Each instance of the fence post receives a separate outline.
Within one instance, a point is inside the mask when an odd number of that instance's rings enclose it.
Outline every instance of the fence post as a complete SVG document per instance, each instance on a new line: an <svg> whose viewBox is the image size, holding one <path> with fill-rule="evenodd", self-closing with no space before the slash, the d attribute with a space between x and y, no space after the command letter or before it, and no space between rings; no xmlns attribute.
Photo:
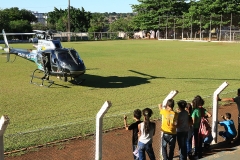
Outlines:
<svg viewBox="0 0 240 160"><path fill-rule="evenodd" d="M103 117L108 110L111 106L112 105L110 101L105 101L105 102L99 111L96 116L96 145L95 160L102 160L102 129Z"/></svg>
<svg viewBox="0 0 240 160"><path fill-rule="evenodd" d="M218 103L217 96L229 85L227 84L229 83L225 82L220 86L219 87L217 90L216 89L213 95L213 111L212 126L212 133L213 139L212 144L216 144L217 142L217 138L218 122L217 118L218 116Z"/></svg>
<svg viewBox="0 0 240 160"><path fill-rule="evenodd" d="M4 160L4 148L3 135L6 129L9 122L9 120L8 116L4 115L3 115L0 120L0 160Z"/></svg>
<svg viewBox="0 0 240 160"><path fill-rule="evenodd" d="M173 92L172 90L164 100L162 104L162 105L164 109L168 100L174 98L178 93L178 91L177 90L173 90Z"/></svg>
<svg viewBox="0 0 240 160"><path fill-rule="evenodd" d="M172 90L164 100L162 104L162 107L165 108L166 106L167 101L170 99L174 98L178 93L178 91L177 90L173 90L173 92ZM160 156L162 156L162 146L160 142ZM162 140L163 133L161 130L161 138ZM163 120L163 115L162 118ZM163 159L162 157L161 159Z"/></svg>

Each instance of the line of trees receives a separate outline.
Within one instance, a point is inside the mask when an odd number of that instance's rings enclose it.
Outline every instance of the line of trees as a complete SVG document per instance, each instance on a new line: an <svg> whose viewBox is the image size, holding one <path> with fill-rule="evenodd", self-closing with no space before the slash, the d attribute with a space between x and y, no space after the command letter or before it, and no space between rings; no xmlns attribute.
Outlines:
<svg viewBox="0 0 240 160"><path fill-rule="evenodd" d="M16 7L15 7L7 9L1 10L0 11L0 28L1 30L4 29L8 32L17 33L32 32L32 28L31 23L33 22L37 22L37 18L29 11L24 9L20 10Z"/></svg>
<svg viewBox="0 0 240 160"><path fill-rule="evenodd" d="M240 0L182 0L138 0L140 4L138 5L132 5L133 11L139 14L133 17L134 24L134 29L147 30L153 29L156 30L168 23L165 21L173 21L173 19L178 19L179 22L175 22L180 24L184 23L185 27L189 27L193 24L195 24L195 27L199 27L200 23L204 24L203 28L208 28L210 24L209 17L220 17L221 15L225 15L225 23L230 20L230 16L231 14L235 15L239 15L240 11ZM220 18L210 25L218 25L222 22ZM236 20L232 25L238 26L240 21ZM184 22L181 23L181 19L184 19Z"/></svg>
<svg viewBox="0 0 240 160"><path fill-rule="evenodd" d="M200 18L203 17L216 17L222 15L229 15L224 17L228 22L230 14L238 15L240 12L240 0L168 0L138 0L139 4L132 4L133 13L92 13L87 11L83 8L78 8L70 7L70 14L71 32L104 32L108 31L111 32L122 31L129 32L143 30L159 30L162 26L166 24L166 21L170 21L177 17L177 23L184 24L187 28L194 23L197 27L200 23L205 24L201 27L205 28L209 27L210 23L208 18ZM42 30L50 29L62 31L67 31L68 15L68 9L60 9L54 8L53 12L46 13L48 18L46 26L37 23L37 19L31 12L24 9L20 10L16 7L8 9L0 10L0 29L4 29L8 32L30 32L34 29L44 29ZM220 18L214 22L210 25L218 25L221 23ZM238 27L239 21L237 20L231 24ZM181 21L180 17L184 17L184 22Z"/></svg>

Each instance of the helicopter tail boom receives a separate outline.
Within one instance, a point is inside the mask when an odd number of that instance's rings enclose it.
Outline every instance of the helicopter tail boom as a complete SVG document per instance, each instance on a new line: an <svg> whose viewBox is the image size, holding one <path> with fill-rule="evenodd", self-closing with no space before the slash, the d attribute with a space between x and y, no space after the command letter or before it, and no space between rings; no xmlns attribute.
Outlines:
<svg viewBox="0 0 240 160"><path fill-rule="evenodd" d="M3 48L3 49L7 55L7 62L11 61L10 60L10 54L14 54L15 56L19 56L21 57L35 62L36 57L37 53L36 50L28 49L13 48L9 48L11 47L9 46L5 31L4 30L3 28L2 32L4 39L5 44L5 48Z"/></svg>

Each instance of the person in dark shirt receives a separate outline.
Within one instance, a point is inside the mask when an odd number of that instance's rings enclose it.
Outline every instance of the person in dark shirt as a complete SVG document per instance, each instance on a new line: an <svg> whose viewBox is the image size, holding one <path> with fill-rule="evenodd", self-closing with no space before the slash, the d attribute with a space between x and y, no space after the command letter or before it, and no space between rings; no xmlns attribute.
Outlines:
<svg viewBox="0 0 240 160"><path fill-rule="evenodd" d="M139 132L138 128L138 124L139 124L143 121L139 120L141 119L141 110L137 109L136 110L135 109L133 113L133 117L135 121L135 122L128 126L127 121L127 117L128 116L124 115L124 125L126 130L132 130L132 142L133 152L134 152L137 146L138 142L138 132ZM134 155L134 160L138 160L138 156L137 158L134 154L133 157Z"/></svg>
<svg viewBox="0 0 240 160"><path fill-rule="evenodd" d="M42 61L44 72L44 76L41 78L44 79L49 80L49 75L51 68L48 56L46 55L47 54L43 52L42 55Z"/></svg>

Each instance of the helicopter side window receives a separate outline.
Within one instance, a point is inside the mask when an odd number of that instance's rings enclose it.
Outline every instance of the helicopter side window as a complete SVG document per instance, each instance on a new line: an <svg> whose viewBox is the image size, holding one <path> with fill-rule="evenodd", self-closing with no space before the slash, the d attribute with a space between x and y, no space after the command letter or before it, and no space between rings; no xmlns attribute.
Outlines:
<svg viewBox="0 0 240 160"><path fill-rule="evenodd" d="M39 54L37 54L37 63L40 63L38 64L42 63L41 58Z"/></svg>
<svg viewBox="0 0 240 160"><path fill-rule="evenodd" d="M52 63L56 65L57 61L57 58L54 52L52 52L51 57L51 59Z"/></svg>

